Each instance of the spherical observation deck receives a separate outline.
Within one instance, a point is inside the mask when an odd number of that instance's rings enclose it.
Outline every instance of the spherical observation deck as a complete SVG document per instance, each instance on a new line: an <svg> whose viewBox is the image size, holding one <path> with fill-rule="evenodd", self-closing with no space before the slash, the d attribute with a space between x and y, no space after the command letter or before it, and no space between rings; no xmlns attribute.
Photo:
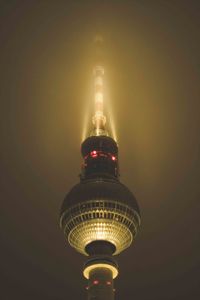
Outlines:
<svg viewBox="0 0 200 300"><path fill-rule="evenodd" d="M61 208L60 221L60 225L64 232L71 246L83 254L88 255L86 249L89 244L95 241L107 241L114 245L115 250L114 255L119 253L130 246L136 235L140 224L140 214L138 205L134 196L123 184L116 180L96 178L91 180L85 180L74 186L65 198Z"/></svg>

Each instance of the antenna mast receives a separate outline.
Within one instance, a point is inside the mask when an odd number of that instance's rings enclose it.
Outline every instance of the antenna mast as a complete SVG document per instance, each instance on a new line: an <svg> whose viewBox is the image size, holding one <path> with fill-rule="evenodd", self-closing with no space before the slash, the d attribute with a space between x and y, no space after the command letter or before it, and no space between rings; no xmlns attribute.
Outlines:
<svg viewBox="0 0 200 300"><path fill-rule="evenodd" d="M95 46L95 64L93 73L94 75L94 91L95 111L92 120L94 126L94 130L92 131L91 135L99 136L101 135L108 136L108 132L105 128L106 120L106 118L104 114L104 96L103 85L104 69L102 61L102 50L103 38L99 35L97 35L94 40Z"/></svg>

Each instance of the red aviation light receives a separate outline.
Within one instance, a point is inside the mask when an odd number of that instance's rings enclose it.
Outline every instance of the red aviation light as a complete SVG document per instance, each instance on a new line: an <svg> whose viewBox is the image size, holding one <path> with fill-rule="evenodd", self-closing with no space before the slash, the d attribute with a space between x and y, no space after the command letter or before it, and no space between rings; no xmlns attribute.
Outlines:
<svg viewBox="0 0 200 300"><path fill-rule="evenodd" d="M112 155L111 153L107 153L100 151L98 151L94 150L90 152L90 156L93 158L96 158L98 156L102 157L106 157L109 158L109 157L114 161L118 160L117 159L116 156ZM87 156L86 157L87 159Z"/></svg>
<svg viewBox="0 0 200 300"><path fill-rule="evenodd" d="M94 285L98 285L99 283L99 281L98 280L94 280L93 283Z"/></svg>
<svg viewBox="0 0 200 300"><path fill-rule="evenodd" d="M90 154L93 158L96 157L97 157L97 151L95 150L90 153Z"/></svg>

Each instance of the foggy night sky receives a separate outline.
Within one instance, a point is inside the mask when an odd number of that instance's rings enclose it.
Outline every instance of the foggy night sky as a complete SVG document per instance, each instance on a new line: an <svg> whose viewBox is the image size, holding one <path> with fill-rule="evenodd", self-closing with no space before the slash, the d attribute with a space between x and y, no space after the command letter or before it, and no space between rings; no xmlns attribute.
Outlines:
<svg viewBox="0 0 200 300"><path fill-rule="evenodd" d="M117 257L120 268L120 276L115 280L116 300L189 300L200 299L200 153L200 1L158 1L141 0L135 1L23 1L1 0L0 5L0 92L1 106L0 129L1 138L0 155L1 178L0 182L1 204L1 279L0 298L6 300L15 299L28 300L39 299L43 300L86 299L86 281L82 276L82 267L85 258L69 247L59 226L59 210L66 193L79 179L81 159L80 146L86 108L89 107L92 86L91 75L93 63L92 40L99 28L105 40L106 87L111 103L118 137L121 181L130 188L138 200L142 217L142 226L134 245Z"/></svg>

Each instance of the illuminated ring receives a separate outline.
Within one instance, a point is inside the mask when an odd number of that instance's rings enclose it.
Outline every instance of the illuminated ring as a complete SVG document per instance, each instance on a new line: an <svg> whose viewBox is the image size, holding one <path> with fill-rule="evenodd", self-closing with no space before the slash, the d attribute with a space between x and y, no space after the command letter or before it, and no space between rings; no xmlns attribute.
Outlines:
<svg viewBox="0 0 200 300"><path fill-rule="evenodd" d="M95 263L95 264L87 266L86 267L83 271L83 274L86 279L89 279L89 275L91 271L97 268L104 268L108 269L112 272L112 276L114 280L118 275L119 272L118 271L117 267L114 266L106 263Z"/></svg>

